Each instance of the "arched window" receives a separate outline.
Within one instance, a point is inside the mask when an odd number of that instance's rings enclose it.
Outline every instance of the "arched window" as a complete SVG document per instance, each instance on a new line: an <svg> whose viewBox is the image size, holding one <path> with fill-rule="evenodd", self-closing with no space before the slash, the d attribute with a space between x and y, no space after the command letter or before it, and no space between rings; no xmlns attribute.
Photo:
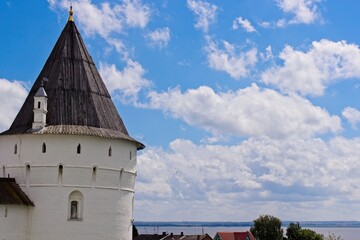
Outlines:
<svg viewBox="0 0 360 240"><path fill-rule="evenodd" d="M92 170L92 184L95 184L96 180L96 174L97 168L95 165Z"/></svg>
<svg viewBox="0 0 360 240"><path fill-rule="evenodd" d="M81 152L81 144L78 144L77 149L77 154L80 154Z"/></svg>
<svg viewBox="0 0 360 240"><path fill-rule="evenodd" d="M69 196L68 216L68 220L82 220L83 212L83 196L81 192L76 190L76 191L71 192Z"/></svg>
<svg viewBox="0 0 360 240"><path fill-rule="evenodd" d="M46 145L47 144L43 143L42 148L42 153L46 153Z"/></svg>
<svg viewBox="0 0 360 240"><path fill-rule="evenodd" d="M17 154L17 144L15 144L14 149L14 154Z"/></svg>
<svg viewBox="0 0 360 240"><path fill-rule="evenodd" d="M26 164L26 184L29 185L30 183L30 174L31 166L28 164Z"/></svg>
<svg viewBox="0 0 360 240"><path fill-rule="evenodd" d="M110 145L108 152L108 156L111 157L112 155L112 149Z"/></svg>
<svg viewBox="0 0 360 240"><path fill-rule="evenodd" d="M60 184L61 186L63 179L63 165L60 164L58 167L58 184Z"/></svg>
<svg viewBox="0 0 360 240"><path fill-rule="evenodd" d="M29 175L30 173L31 168L29 164L27 164L26 167L26 174Z"/></svg>

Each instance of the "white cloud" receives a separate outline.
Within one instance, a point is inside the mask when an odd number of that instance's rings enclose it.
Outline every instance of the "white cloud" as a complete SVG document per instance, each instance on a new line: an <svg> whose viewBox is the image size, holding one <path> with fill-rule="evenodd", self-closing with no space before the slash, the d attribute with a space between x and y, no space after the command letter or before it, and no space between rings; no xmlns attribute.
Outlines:
<svg viewBox="0 0 360 240"><path fill-rule="evenodd" d="M107 87L112 94L120 93L120 95L118 95L123 102L130 102L136 104L138 97L139 92L145 88L149 87L152 83L150 81L144 78L145 71L140 63L129 59L127 62L127 66L121 71L118 70L114 64L108 65L110 64L100 63L99 71Z"/></svg>
<svg viewBox="0 0 360 240"><path fill-rule="evenodd" d="M148 23L150 19L151 14L151 10L149 6L144 4L139 0L124 0L122 4L117 6L118 9L119 7L120 12L123 13L127 25L133 27L139 27L144 28Z"/></svg>
<svg viewBox="0 0 360 240"><path fill-rule="evenodd" d="M349 44L344 41L334 42L327 40L322 40L318 42L314 41L307 52L296 50L290 46L285 47L280 54L279 58L284 61L282 66L275 66L265 71L262 75L262 82L276 86L284 92L297 92L303 95L322 95L327 85L336 81L352 78L360 78L360 50L358 46L354 44Z"/></svg>
<svg viewBox="0 0 360 240"><path fill-rule="evenodd" d="M261 27L267 28L270 28L272 24L271 23L267 21L264 21L259 24Z"/></svg>
<svg viewBox="0 0 360 240"><path fill-rule="evenodd" d="M161 28L154 30L156 31L150 32L147 36L147 37L150 41L150 44L154 46L158 46L158 47L162 48L166 47L171 38L170 33L170 29L166 27L167 28Z"/></svg>
<svg viewBox="0 0 360 240"><path fill-rule="evenodd" d="M204 129L216 135L220 134L229 135L254 136L268 136L272 138L285 138L294 136L309 137L316 135L330 132L335 133L341 130L341 125L340 118L336 116L332 116L325 110L319 107L313 105L307 100L299 96L295 95L286 96L269 89L261 89L254 84L251 86L234 92L230 92L215 93L211 88L204 86L195 89L191 89L183 93L177 88L161 93L151 92L149 95L150 101L148 107L162 110L174 117L182 119L187 123Z"/></svg>
<svg viewBox="0 0 360 240"><path fill-rule="evenodd" d="M237 79L248 76L250 68L255 66L257 62L257 49L253 48L246 52L237 53L235 44L233 45L226 41L223 41L223 49L219 48L216 43L208 39L207 45L205 48L207 55L208 60L210 67L214 68L214 69L228 73L232 78Z"/></svg>
<svg viewBox="0 0 360 240"><path fill-rule="evenodd" d="M239 17L234 20L233 19L233 23L232 28L236 30L237 29L239 28L239 24L245 31L250 32L256 32L256 30L249 20L245 19L241 18L243 17Z"/></svg>
<svg viewBox="0 0 360 240"><path fill-rule="evenodd" d="M265 53L260 53L260 57L263 61L267 61L275 59L274 58L272 51L272 48L270 44L267 48L266 46Z"/></svg>
<svg viewBox="0 0 360 240"><path fill-rule="evenodd" d="M81 0L73 2L73 7L74 17L75 21L80 23L85 33L89 35L94 34L98 34L103 37L107 37L111 32L120 32L123 30L123 26L122 21L117 10L107 2L102 3L100 6L93 4L91 0ZM59 1L51 0L47 0L52 8L59 8L67 10L71 4L70 0L57 0Z"/></svg>
<svg viewBox="0 0 360 240"><path fill-rule="evenodd" d="M22 83L17 81L11 81L4 79L0 78L0 104L1 102L0 111L0 132L5 130L10 127L11 124L23 103L28 93Z"/></svg>
<svg viewBox="0 0 360 240"><path fill-rule="evenodd" d="M51 8L56 9L54 8L68 9L71 4L73 5L74 17L75 21L81 25L85 33L90 35L93 34L98 34L107 39L111 33L119 33L123 31L124 27L137 27L144 28L150 20L151 10L148 5L142 4L140 0L124 0L119 4L114 4L106 1L98 5L94 4L91 0L79 0L75 1L63 0L48 0Z"/></svg>
<svg viewBox="0 0 360 240"><path fill-rule="evenodd" d="M196 28L201 29L205 32L207 32L209 28L210 24L214 23L216 20L217 9L218 9L216 5L208 3L208 2L200 0L187 0L187 5L190 10L197 16L197 21L195 25Z"/></svg>
<svg viewBox="0 0 360 240"><path fill-rule="evenodd" d="M350 123L353 128L356 128L358 123L360 122L360 111L354 108L350 107L346 107L342 112L343 117L347 119Z"/></svg>
<svg viewBox="0 0 360 240"><path fill-rule="evenodd" d="M218 215L219 211L223 213L220 217L226 216L228 220L237 220L240 212L243 220L251 220L260 215L270 212L283 219L288 219L295 216L299 219L308 220L319 219L319 213L323 213L325 217L341 220L348 220L349 213L357 208L360 191L358 184L360 180L360 164L358 160L360 153L360 138L348 139L337 137L326 141L319 139L295 139L280 141L267 138L251 138L236 145L228 146L203 144L197 145L188 140L180 139L175 140L169 144L169 150L147 148L138 156L138 175L136 188L137 196L136 209L141 207L142 211L137 211L136 219L149 220L155 219L162 220L168 216L165 212L172 212L172 220L182 220L189 216L190 210L197 221L204 221L208 219L221 220ZM360 211L356 210L353 216L359 216ZM303 204L307 206L298 206Z"/></svg>
<svg viewBox="0 0 360 240"><path fill-rule="evenodd" d="M313 23L317 20L320 19L321 16L318 10L317 3L321 2L321 0L277 0L278 5L281 10L286 13L290 13L295 15L294 18L288 21L282 20L278 21L278 26L285 26L285 24L301 24L299 23L309 24Z"/></svg>

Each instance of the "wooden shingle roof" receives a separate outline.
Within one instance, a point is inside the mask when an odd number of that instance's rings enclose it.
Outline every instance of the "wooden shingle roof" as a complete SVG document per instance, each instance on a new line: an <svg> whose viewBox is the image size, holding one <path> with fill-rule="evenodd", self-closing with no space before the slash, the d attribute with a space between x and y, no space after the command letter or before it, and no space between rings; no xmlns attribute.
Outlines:
<svg viewBox="0 0 360 240"><path fill-rule="evenodd" d="M0 204L9 205L17 205L34 206L33 202L32 202L28 196L24 193L16 182L14 178L0 178Z"/></svg>
<svg viewBox="0 0 360 240"><path fill-rule="evenodd" d="M137 143L139 149L144 148L144 145L130 137L125 126L95 65L90 55L74 22L69 20L63 30L44 66L38 77L32 87L23 105L9 129L1 134L4 135L12 134L33 133L32 129L33 115L34 96L41 86L44 78L49 80L43 85L48 97L46 127L38 133L44 134L48 133L68 134L65 132L53 132L57 129L63 130L65 126L72 129L72 133L77 134L93 135L104 137L105 133L113 138L126 139ZM89 132L85 129L93 129ZM52 126L51 130L47 128Z"/></svg>

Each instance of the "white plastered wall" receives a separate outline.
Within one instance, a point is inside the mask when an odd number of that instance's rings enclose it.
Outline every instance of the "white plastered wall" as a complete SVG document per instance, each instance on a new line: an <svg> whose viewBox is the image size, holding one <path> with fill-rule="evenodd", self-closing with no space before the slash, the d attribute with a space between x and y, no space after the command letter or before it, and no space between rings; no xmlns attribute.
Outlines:
<svg viewBox="0 0 360 240"><path fill-rule="evenodd" d="M31 239L42 240L48 239L57 240L69 239L78 240L117 239L130 240L132 236L133 200L136 171L136 143L124 140L109 139L89 136L65 135L43 135L26 134L22 135L0 136L0 176L6 176L15 177L16 181L36 205L32 211L30 223L26 223L31 227ZM82 220L69 220L68 210L70 193L76 190L80 191L83 195ZM81 153L77 154L77 146L81 144ZM46 143L46 152L43 153L42 143ZM18 147L15 154L15 143ZM59 165L62 165L62 171L59 170ZM111 156L108 155L111 146Z"/></svg>

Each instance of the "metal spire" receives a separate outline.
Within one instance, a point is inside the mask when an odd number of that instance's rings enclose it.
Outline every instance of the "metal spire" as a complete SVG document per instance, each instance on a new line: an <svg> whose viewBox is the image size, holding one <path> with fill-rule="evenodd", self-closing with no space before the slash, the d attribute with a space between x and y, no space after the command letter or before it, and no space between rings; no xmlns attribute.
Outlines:
<svg viewBox="0 0 360 240"><path fill-rule="evenodd" d="M72 6L71 4L69 12L69 16L68 21L74 22L72 21L74 21L73 18L73 13Z"/></svg>

